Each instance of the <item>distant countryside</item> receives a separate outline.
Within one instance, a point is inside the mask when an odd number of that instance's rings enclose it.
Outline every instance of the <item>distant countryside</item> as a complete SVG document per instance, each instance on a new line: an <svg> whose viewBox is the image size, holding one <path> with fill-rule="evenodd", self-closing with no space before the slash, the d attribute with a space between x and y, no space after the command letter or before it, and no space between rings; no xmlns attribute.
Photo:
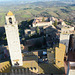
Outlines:
<svg viewBox="0 0 75 75"><path fill-rule="evenodd" d="M42 16L47 17L51 17L52 16L58 18L60 18L64 20L66 24L70 25L74 25L75 23L75 13L74 15L75 11L75 4L72 3L74 2L62 2L54 1L56 2L52 1L47 2L49 1L45 2L40 2L26 3L21 3L17 2L16 4L13 2L9 3L9 1L6 5L6 3L1 4L3 3L0 3L0 26L6 25L5 24L5 16L4 18L5 14L9 11L7 10L12 10L12 11L15 15L20 25L20 22L33 19L36 17Z"/></svg>

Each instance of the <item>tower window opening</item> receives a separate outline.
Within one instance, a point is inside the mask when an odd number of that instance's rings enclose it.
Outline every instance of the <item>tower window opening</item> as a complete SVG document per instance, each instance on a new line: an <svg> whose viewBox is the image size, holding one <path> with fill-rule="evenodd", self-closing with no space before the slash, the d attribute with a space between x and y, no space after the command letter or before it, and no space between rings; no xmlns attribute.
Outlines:
<svg viewBox="0 0 75 75"><path fill-rule="evenodd" d="M17 62L14 64L18 66L20 64Z"/></svg>
<svg viewBox="0 0 75 75"><path fill-rule="evenodd" d="M9 18L9 23L12 24L12 18Z"/></svg>

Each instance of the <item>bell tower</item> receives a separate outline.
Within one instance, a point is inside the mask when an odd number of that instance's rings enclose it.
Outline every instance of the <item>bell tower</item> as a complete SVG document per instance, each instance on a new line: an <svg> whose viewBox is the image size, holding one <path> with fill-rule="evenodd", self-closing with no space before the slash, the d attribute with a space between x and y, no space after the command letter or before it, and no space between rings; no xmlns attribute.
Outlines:
<svg viewBox="0 0 75 75"><path fill-rule="evenodd" d="M5 27L6 35L9 49L10 57L12 65L13 66L22 66L23 64L22 60L22 56L20 44L19 34L18 29L18 24L14 15L11 11L9 11L6 16L5 19L6 17L6 21L5 25L6 23Z"/></svg>
<svg viewBox="0 0 75 75"><path fill-rule="evenodd" d="M14 14L10 11L9 11L6 16L6 23L7 25L11 25L14 24L12 25L17 24L16 18L15 18Z"/></svg>

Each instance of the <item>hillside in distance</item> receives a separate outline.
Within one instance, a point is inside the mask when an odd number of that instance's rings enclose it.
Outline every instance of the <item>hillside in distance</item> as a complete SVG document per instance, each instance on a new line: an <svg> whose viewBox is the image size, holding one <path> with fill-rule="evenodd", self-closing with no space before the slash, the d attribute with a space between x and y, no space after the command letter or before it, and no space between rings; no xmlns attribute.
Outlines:
<svg viewBox="0 0 75 75"><path fill-rule="evenodd" d="M19 23L22 21L29 20L27 19L32 19L37 16L44 16L51 17L52 16L63 19L63 20L67 19L65 20L70 20L74 25L75 19L74 15L75 17L75 5L73 1L73 4L71 3L56 1L48 1L50 2L46 1L48 2L35 2L31 3L19 4L17 3L14 4L12 3L1 6L3 5L0 5L0 25L4 25L5 23L5 14L10 10L14 13Z"/></svg>
<svg viewBox="0 0 75 75"><path fill-rule="evenodd" d="M3 5L1 6L6 5L10 5L14 4L15 5L28 3L39 2L50 2L48 1L53 2L55 2L53 3L58 2L58 3L61 2L74 3L75 3L75 0L0 0L0 5Z"/></svg>

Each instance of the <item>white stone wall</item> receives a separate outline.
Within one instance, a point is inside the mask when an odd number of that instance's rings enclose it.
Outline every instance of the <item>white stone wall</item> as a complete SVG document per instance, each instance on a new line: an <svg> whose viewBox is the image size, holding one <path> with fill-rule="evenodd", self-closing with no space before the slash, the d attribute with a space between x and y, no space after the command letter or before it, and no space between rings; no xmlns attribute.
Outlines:
<svg viewBox="0 0 75 75"><path fill-rule="evenodd" d="M68 66L68 70L67 73L68 71L67 75L75 75L75 69L73 69L69 68L73 66L74 67L75 66L75 62L70 62Z"/></svg>
<svg viewBox="0 0 75 75"><path fill-rule="evenodd" d="M10 54L11 62L12 62L12 66L16 66L14 64L17 62L14 60L20 60L18 62L20 67L21 66L23 65L22 61L22 57L20 44L19 35L18 29L18 25L5 25L5 28L7 40Z"/></svg>
<svg viewBox="0 0 75 75"><path fill-rule="evenodd" d="M75 70L69 70L69 74L67 75L75 75Z"/></svg>
<svg viewBox="0 0 75 75"><path fill-rule="evenodd" d="M70 34L60 34L60 43L61 43L65 45L66 45L66 54L68 51L69 44Z"/></svg>
<svg viewBox="0 0 75 75"><path fill-rule="evenodd" d="M44 26L48 26L52 25L52 21L50 22L41 22L34 24L33 23L33 27L37 27L38 26L39 27Z"/></svg>
<svg viewBox="0 0 75 75"><path fill-rule="evenodd" d="M66 26L66 24L63 20L62 25Z"/></svg>
<svg viewBox="0 0 75 75"><path fill-rule="evenodd" d="M25 35L26 37L30 35L28 33L29 31L31 35L32 35L36 34L36 30L26 29L25 31Z"/></svg>
<svg viewBox="0 0 75 75"><path fill-rule="evenodd" d="M69 27L71 28L65 27L67 28L62 28L61 31L63 33L69 33L73 31L74 31L74 27Z"/></svg>

